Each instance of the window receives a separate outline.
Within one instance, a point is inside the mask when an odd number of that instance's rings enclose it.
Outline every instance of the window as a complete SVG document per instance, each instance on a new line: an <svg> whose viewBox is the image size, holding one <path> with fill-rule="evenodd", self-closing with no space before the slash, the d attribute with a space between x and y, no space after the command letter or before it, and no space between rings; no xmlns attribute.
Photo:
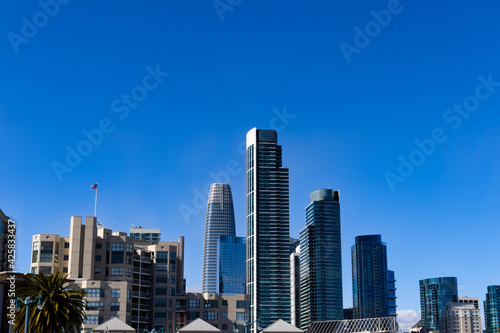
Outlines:
<svg viewBox="0 0 500 333"><path fill-rule="evenodd" d="M199 312L192 311L188 311L187 313L187 317L188 321L191 321L196 319L199 318Z"/></svg>
<svg viewBox="0 0 500 333"><path fill-rule="evenodd" d="M160 319L158 320L165 319L167 318L166 313L165 311L155 311L154 319Z"/></svg>
<svg viewBox="0 0 500 333"><path fill-rule="evenodd" d="M176 253L174 252L170 252L170 262L175 263L176 259Z"/></svg>
<svg viewBox="0 0 500 333"><path fill-rule="evenodd" d="M237 312L236 315L236 320L239 321L245 321L249 319L249 314L247 313L241 312Z"/></svg>
<svg viewBox="0 0 500 333"><path fill-rule="evenodd" d="M94 272L96 274L100 274L101 272L101 268L99 267L95 267Z"/></svg>
<svg viewBox="0 0 500 333"><path fill-rule="evenodd" d="M111 292L111 298L120 298L120 294L121 290L119 289L112 289Z"/></svg>
<svg viewBox="0 0 500 333"><path fill-rule="evenodd" d="M169 295L171 296L175 296L175 288L171 288L173 287L169 288Z"/></svg>
<svg viewBox="0 0 500 333"><path fill-rule="evenodd" d="M68 261L69 259L69 255L64 255L63 258L64 261Z"/></svg>
<svg viewBox="0 0 500 333"><path fill-rule="evenodd" d="M102 249L102 243L96 243L96 249Z"/></svg>
<svg viewBox="0 0 500 333"><path fill-rule="evenodd" d="M115 318L119 319L119 315L111 315L110 318L111 319Z"/></svg>
<svg viewBox="0 0 500 333"><path fill-rule="evenodd" d="M167 295L167 288L163 287L157 287L155 290L155 295Z"/></svg>
<svg viewBox="0 0 500 333"><path fill-rule="evenodd" d="M228 329L228 325L226 324L222 324L222 330L224 331Z"/></svg>
<svg viewBox="0 0 500 333"><path fill-rule="evenodd" d="M33 274L37 274L37 268L36 267L32 267L31 269L31 273Z"/></svg>
<svg viewBox="0 0 500 333"><path fill-rule="evenodd" d="M156 283L168 283L168 276L166 275L157 275L156 278Z"/></svg>
<svg viewBox="0 0 500 333"><path fill-rule="evenodd" d="M69 242L65 242L64 247L65 248L70 248L70 243Z"/></svg>
<svg viewBox="0 0 500 333"><path fill-rule="evenodd" d="M122 243L112 243L111 250L111 263L114 264L123 264L123 260L124 244Z"/></svg>
<svg viewBox="0 0 500 333"><path fill-rule="evenodd" d="M52 268L49 266L40 266L39 269L39 273L42 273L46 275L50 275L52 272Z"/></svg>
<svg viewBox="0 0 500 333"><path fill-rule="evenodd" d="M127 252L128 252L132 253L133 251L133 245L131 244L127 244L126 247Z"/></svg>
<svg viewBox="0 0 500 333"><path fill-rule="evenodd" d="M159 271L167 271L168 265L167 267L168 261L168 252L166 251L158 251L156 255L156 270Z"/></svg>
<svg viewBox="0 0 500 333"><path fill-rule="evenodd" d="M156 297L155 302L155 307L165 307L166 309L167 301L166 299L157 299Z"/></svg>
<svg viewBox="0 0 500 333"><path fill-rule="evenodd" d="M175 277L176 276L172 275L171 274L169 283L171 284L175 284Z"/></svg>
<svg viewBox="0 0 500 333"><path fill-rule="evenodd" d="M175 268L176 270L175 265L175 261L174 263L170 263L169 270L171 272L175 272Z"/></svg>
<svg viewBox="0 0 500 333"><path fill-rule="evenodd" d="M173 305L172 300L172 299L169 299L169 308L172 308L172 303Z"/></svg>
<svg viewBox="0 0 500 333"><path fill-rule="evenodd" d="M87 319L83 322L86 324L99 324L99 319L100 319L98 315L87 315Z"/></svg>
<svg viewBox="0 0 500 333"><path fill-rule="evenodd" d="M94 288L89 288L85 290L87 293L86 297L99 297L103 298L104 296L104 289Z"/></svg>
<svg viewBox="0 0 500 333"><path fill-rule="evenodd" d="M110 311L119 311L120 309L120 303L118 302L111 302L110 307Z"/></svg>
<svg viewBox="0 0 500 333"><path fill-rule="evenodd" d="M228 306L228 301L226 300L222 300L222 306Z"/></svg>
<svg viewBox="0 0 500 333"><path fill-rule="evenodd" d="M131 290L127 290L127 299L131 299Z"/></svg>
<svg viewBox="0 0 500 333"><path fill-rule="evenodd" d="M40 258L40 262L52 262L53 248L53 242L51 241L42 241L41 244Z"/></svg>
<svg viewBox="0 0 500 333"><path fill-rule="evenodd" d="M96 262L100 262L102 258L101 255L97 255L96 254L95 259Z"/></svg>
<svg viewBox="0 0 500 333"><path fill-rule="evenodd" d="M240 309L249 309L250 307L250 302L248 301L241 300L237 300L237 308Z"/></svg>
<svg viewBox="0 0 500 333"><path fill-rule="evenodd" d="M36 263L38 260L39 243L38 240L37 242L33 242L33 248L32 259L32 263Z"/></svg>
<svg viewBox="0 0 500 333"><path fill-rule="evenodd" d="M111 267L110 275L113 276L123 276L123 268L119 267Z"/></svg>
<svg viewBox="0 0 500 333"><path fill-rule="evenodd" d="M186 302L187 309L188 308L199 308L200 306L200 300L196 299L188 299Z"/></svg>
<svg viewBox="0 0 500 333"><path fill-rule="evenodd" d="M219 313L211 311L208 311L204 313L204 320L217 320L217 314Z"/></svg>
<svg viewBox="0 0 500 333"><path fill-rule="evenodd" d="M130 268L126 268L126 277L131 277L132 275L132 269Z"/></svg>
<svg viewBox="0 0 500 333"><path fill-rule="evenodd" d="M216 308L218 307L217 300L205 300L204 305L205 308Z"/></svg>
<svg viewBox="0 0 500 333"><path fill-rule="evenodd" d="M63 267L63 273L68 273L68 267Z"/></svg>
<svg viewBox="0 0 500 333"><path fill-rule="evenodd" d="M104 304L103 302L95 301L89 301L88 304L88 309L91 310L103 311L104 309Z"/></svg>
<svg viewBox="0 0 500 333"><path fill-rule="evenodd" d="M228 314L227 312L223 312L222 314L222 318L227 318Z"/></svg>

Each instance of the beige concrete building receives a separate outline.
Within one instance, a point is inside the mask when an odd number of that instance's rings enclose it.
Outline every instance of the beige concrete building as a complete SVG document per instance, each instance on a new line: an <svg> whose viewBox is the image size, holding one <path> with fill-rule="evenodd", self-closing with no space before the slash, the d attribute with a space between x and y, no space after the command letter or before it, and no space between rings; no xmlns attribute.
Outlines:
<svg viewBox="0 0 500 333"><path fill-rule="evenodd" d="M88 333L99 324L109 319L118 318L141 332L145 329L168 327L173 333L173 321L169 323L166 308L152 316L153 302L161 305L174 302L176 295L184 295L184 238L180 236L178 242L160 242L156 244L135 240L123 232L114 232L96 223L95 217L86 217L84 225L81 217L73 216L71 220L69 237L52 234L39 234L33 236L31 265L31 273L51 274L57 269L67 272L79 287L86 290L89 307L84 328Z"/></svg>
<svg viewBox="0 0 500 333"><path fill-rule="evenodd" d="M465 302L464 303L454 302L446 304L446 308L442 315L440 325L440 333L482 333L481 324L480 311L474 306L473 302L469 303Z"/></svg>
<svg viewBox="0 0 500 333"><path fill-rule="evenodd" d="M39 234L33 236L31 266L31 272L49 274L58 269L68 273L78 287L86 291L89 308L84 326L85 332L90 332L97 326L110 319L117 318L141 332L145 329L151 330L164 328L166 332L173 333L193 320L200 318L219 328L224 333L231 333L234 320L242 323L248 318L249 308L249 297L244 294L233 296L220 296L216 294L186 293L184 274L184 237L179 237L178 242L161 242L155 243L135 239L122 232L115 232L97 224L95 217L86 217L82 224L82 217L72 216L70 224L70 236L65 238L55 234Z"/></svg>
<svg viewBox="0 0 500 333"><path fill-rule="evenodd" d="M459 296L458 301L459 303L472 304L474 305L475 309L479 309L479 300L477 297Z"/></svg>

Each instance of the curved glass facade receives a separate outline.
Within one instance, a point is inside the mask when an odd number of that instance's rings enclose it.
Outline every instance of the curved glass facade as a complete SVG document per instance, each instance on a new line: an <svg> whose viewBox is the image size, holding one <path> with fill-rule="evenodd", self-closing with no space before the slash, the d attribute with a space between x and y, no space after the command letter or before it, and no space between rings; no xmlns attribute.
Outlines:
<svg viewBox="0 0 500 333"><path fill-rule="evenodd" d="M422 328L421 332L426 333L430 331L440 330L439 326L442 314L445 310L447 303L454 302L458 302L458 298L457 277L439 277L437 278L432 278L421 280L419 281L420 287L421 312Z"/></svg>
<svg viewBox="0 0 500 333"><path fill-rule="evenodd" d="M203 263L202 288L202 293L216 293L218 285L217 270L217 244L220 236L236 236L234 211L231 188L229 184L215 183L211 185L208 199L205 228L204 241Z"/></svg>
<svg viewBox="0 0 500 333"><path fill-rule="evenodd" d="M310 193L310 203L306 208L306 227L300 231L300 319L301 329L306 330L313 321L343 320L342 273L341 250L341 237L339 192L328 189L322 189Z"/></svg>
<svg viewBox="0 0 500 333"><path fill-rule="evenodd" d="M486 328L486 333L496 333L500 328L500 286L498 285L487 286L487 292L484 303L485 324Z"/></svg>

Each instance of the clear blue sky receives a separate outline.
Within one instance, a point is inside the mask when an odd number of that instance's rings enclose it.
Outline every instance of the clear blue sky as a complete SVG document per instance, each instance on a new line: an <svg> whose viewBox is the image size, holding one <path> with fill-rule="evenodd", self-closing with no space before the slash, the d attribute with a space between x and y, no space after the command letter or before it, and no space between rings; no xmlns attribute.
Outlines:
<svg viewBox="0 0 500 333"><path fill-rule="evenodd" d="M483 299L487 285L499 284L500 268L497 264L499 224L500 88L500 60L498 13L500 4L495 1L441 3L428 0L343 2L233 1L220 0L218 13L211 1L124 1L111 3L72 1L48 8L52 15L45 15L37 1L6 3L0 15L1 56L0 71L1 194L0 208L18 221L17 269L28 272L32 234L43 233L69 234L70 215L93 215L94 192L89 185L99 181L98 219L109 229L127 231L130 226L161 227L163 240L174 241L181 235L186 237L186 273L188 290L201 289L202 245L206 202L195 195L213 181L210 173L220 175L230 161L233 173L228 180L233 189L238 234L244 236L245 193L244 157L238 149L250 128L278 128L285 166L290 168L291 236L297 237L304 224L304 211L310 191L327 187L341 190L344 306L352 305L351 290L350 248L356 235L380 233L388 245L389 266L396 272L399 310L419 310L418 279L440 276L457 276L461 294ZM101 127L107 132L94 137L95 144L88 144L83 133ZM66 163L67 147L88 155ZM400 157L418 164L412 171L400 166ZM427 155L417 151L416 139L427 143ZM189 219L183 217L180 208L193 207ZM452 109L465 101L471 112ZM287 112L286 124L274 118ZM434 148L428 143L434 132ZM138 100L125 99L132 93Z"/></svg>

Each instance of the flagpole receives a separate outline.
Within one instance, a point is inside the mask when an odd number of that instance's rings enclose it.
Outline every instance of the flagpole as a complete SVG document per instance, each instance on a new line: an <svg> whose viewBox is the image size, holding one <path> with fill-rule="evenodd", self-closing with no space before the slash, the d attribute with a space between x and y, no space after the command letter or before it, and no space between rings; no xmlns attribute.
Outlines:
<svg viewBox="0 0 500 333"><path fill-rule="evenodd" d="M97 201L97 192L98 188L96 186L95 197L95 206L94 213L94 217L96 217L96 213ZM97 183L96 184L97 186Z"/></svg>

